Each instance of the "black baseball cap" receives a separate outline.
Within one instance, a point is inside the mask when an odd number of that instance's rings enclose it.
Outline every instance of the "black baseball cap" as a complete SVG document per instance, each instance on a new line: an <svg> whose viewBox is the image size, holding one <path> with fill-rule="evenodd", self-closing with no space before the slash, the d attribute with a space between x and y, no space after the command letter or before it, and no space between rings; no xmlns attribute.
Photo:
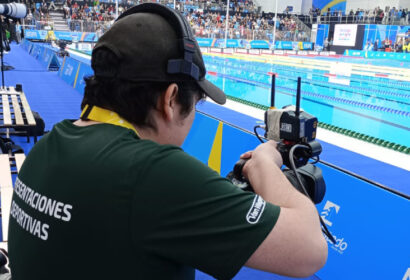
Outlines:
<svg viewBox="0 0 410 280"><path fill-rule="evenodd" d="M93 53L102 48L107 48L115 54L120 61L116 77L124 80L136 82L170 82L193 81L203 90L206 95L219 104L224 104L226 100L225 93L205 78L206 70L200 49L192 34L189 24L183 16L163 5L154 3L146 3L132 7L124 13L98 41L94 48ZM181 35L181 27L185 33L188 29L190 39ZM94 74L98 76L99 72Z"/></svg>

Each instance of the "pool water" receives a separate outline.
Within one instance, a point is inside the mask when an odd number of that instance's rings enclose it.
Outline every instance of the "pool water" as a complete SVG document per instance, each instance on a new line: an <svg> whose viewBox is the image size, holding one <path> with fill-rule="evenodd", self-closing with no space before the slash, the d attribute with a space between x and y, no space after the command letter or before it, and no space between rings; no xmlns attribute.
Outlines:
<svg viewBox="0 0 410 280"><path fill-rule="evenodd" d="M320 122L328 124L378 138L405 146L410 146L410 82L393 80L388 78L365 75L352 74L350 78L350 85L345 85L329 82L329 71L262 62L208 55L203 55L208 72L207 78L212 82L225 91L228 96L270 107L272 73L276 73L276 85L275 104L277 108L296 103L297 78L301 77L302 81L301 90L301 106L304 110L318 118Z"/></svg>

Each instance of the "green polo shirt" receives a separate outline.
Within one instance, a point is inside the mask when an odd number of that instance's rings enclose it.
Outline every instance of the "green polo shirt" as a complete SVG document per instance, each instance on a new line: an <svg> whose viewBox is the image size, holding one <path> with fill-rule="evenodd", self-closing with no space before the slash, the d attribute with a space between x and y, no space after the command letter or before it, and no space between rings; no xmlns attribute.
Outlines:
<svg viewBox="0 0 410 280"><path fill-rule="evenodd" d="M270 232L278 219L280 208L265 201L255 194L240 190L201 162L172 145L160 145L152 141L139 139L132 130L108 124L99 124L86 127L79 127L66 120L57 125L33 147L22 167L15 185L11 209L9 229L9 253L13 280L34 279L194 279L196 268L219 279L229 279L235 275Z"/></svg>

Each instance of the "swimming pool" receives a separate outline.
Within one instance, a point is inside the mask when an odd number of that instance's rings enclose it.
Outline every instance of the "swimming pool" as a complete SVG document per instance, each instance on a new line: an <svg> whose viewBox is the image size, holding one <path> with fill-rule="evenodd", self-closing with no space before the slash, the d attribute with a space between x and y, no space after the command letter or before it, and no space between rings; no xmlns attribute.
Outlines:
<svg viewBox="0 0 410 280"><path fill-rule="evenodd" d="M272 73L276 74L276 85L275 106L278 108L295 103L297 76L302 78L301 90L302 94L301 107L306 111L318 117L320 122L376 138L406 146L410 146L410 83L407 76L401 77L401 71L406 73L407 69L383 68L367 65L363 70L354 65L350 79L350 86L331 82L332 75L324 60L315 60L320 63L315 67L286 63L282 60L275 62L274 60L254 61L241 57L236 58L218 55L206 54L204 58L208 72L207 78L225 91L228 97L265 106L270 106L270 94ZM384 71L400 80L389 79Z"/></svg>

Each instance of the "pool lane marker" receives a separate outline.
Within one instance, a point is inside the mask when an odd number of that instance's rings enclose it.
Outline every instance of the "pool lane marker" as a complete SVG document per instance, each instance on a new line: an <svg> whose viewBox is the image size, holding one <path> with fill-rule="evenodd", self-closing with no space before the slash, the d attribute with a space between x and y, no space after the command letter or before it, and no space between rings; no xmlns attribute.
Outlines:
<svg viewBox="0 0 410 280"><path fill-rule="evenodd" d="M407 117L410 117L410 112L394 109L382 106L377 105L373 105L357 101L350 100L338 97L333 97L307 91L302 91L303 95L316 97L320 99L324 99L340 103L347 104L358 107L378 111L399 115ZM265 88L270 86L268 83L252 81L246 79L235 77L228 75L215 72L218 77L228 78L228 79L252 85L260 86ZM286 90L292 92L296 92L296 90L287 87L277 86L278 89Z"/></svg>
<svg viewBox="0 0 410 280"><path fill-rule="evenodd" d="M410 94L407 94L397 93L385 90L375 90L351 85L350 87L354 89L360 90L368 92L375 93L375 92L380 94L383 95L395 96L405 98L410 98ZM347 90L342 87L338 86L337 84L331 83L324 81L316 81L312 79L308 79L306 78L304 79L312 82L310 83L317 85L324 84L329 85L330 88L337 89L349 92L353 92ZM235 67L227 65L223 65L219 63L213 63L211 64L215 65L232 69L236 70L240 69L244 69L241 67ZM337 75L328 73L323 74L318 74L312 73L302 72L303 73L307 75L310 74L318 76L328 76L337 77ZM267 75L272 76L272 72L256 71L252 69L252 72L255 73L263 75ZM217 75L217 72L213 71L212 70L212 75L215 76ZM296 79L296 77L286 77L286 79ZM376 96L376 98L380 99L384 99L381 97ZM292 68L292 71L298 72L302 71L293 70ZM365 81L369 83L372 81ZM384 83L383 84L387 86L387 85L388 84ZM278 76L277 72L275 76ZM283 70L285 69L280 69ZM390 101L392 100L387 100ZM396 101L391 101L394 102Z"/></svg>
<svg viewBox="0 0 410 280"><path fill-rule="evenodd" d="M410 154L410 147L381 139L379 138L356 132L356 131L351 130L339 127L321 122L319 122L318 125L319 127L344 135L364 141L370 143L399 152L406 154ZM266 111L270 107L256 103L227 95L227 98L233 101L237 102Z"/></svg>
<svg viewBox="0 0 410 280"><path fill-rule="evenodd" d="M395 82L390 82L382 80L378 80L380 81L376 81L380 84L387 85L391 85L396 87L405 88L407 88L403 90L407 90L408 86L407 87L408 82L402 82L398 80L395 80ZM295 65L287 65L287 67L289 67L300 69L300 70L293 69L292 71L299 72L316 75L320 75L322 74L317 74L315 73L302 71L302 70L299 65L299 68ZM240 59L241 61L241 65L246 64L253 66L252 62L253 63L264 64L260 61L254 61L250 60ZM364 79L354 78L353 80L356 82L364 81L370 83L368 82L373 82L375 81ZM370 75L364 75L364 77L375 78L375 73L372 74L374 75L368 74ZM253 72L264 74L264 72L255 70L256 69L252 69ZM312 67L313 70L328 71L328 69L322 69L324 70L313 68ZM214 64L222 66L221 63L215 63L215 61L214 61L210 64ZM279 65L283 66L287 64L278 64L274 62L272 63L275 65ZM221 60L221 57L215 56L217 57L212 57ZM230 66L226 66L225 63L223 66L229 67ZM238 69L235 67L231 67L229 68L233 68ZM381 78L382 76L378 77L376 78ZM236 58L231 58L234 59L238 59ZM382 75L384 74L379 74Z"/></svg>

